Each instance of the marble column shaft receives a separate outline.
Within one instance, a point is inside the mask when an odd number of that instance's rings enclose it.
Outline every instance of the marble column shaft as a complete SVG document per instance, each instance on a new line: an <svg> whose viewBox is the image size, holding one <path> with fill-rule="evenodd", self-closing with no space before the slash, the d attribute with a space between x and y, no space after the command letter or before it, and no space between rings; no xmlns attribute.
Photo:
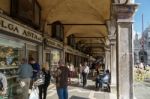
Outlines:
<svg viewBox="0 0 150 99"><path fill-rule="evenodd" d="M118 95L118 99L133 99L133 78L132 71L133 63L132 46L132 23L128 21L129 22L123 22L125 21L118 20L118 26L117 43L117 77L118 75L117 80L117 85L118 85L117 89Z"/></svg>
<svg viewBox="0 0 150 99"><path fill-rule="evenodd" d="M108 69L110 70L110 50L108 48L105 52L105 70Z"/></svg>
<svg viewBox="0 0 150 99"><path fill-rule="evenodd" d="M111 44L111 85L116 86L116 44Z"/></svg>

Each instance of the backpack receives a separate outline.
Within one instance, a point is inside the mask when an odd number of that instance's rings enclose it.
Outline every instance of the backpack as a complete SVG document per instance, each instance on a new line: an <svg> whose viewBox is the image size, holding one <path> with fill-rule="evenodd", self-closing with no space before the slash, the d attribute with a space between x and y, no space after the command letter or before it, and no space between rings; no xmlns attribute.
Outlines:
<svg viewBox="0 0 150 99"><path fill-rule="evenodd" d="M3 83L1 78L0 80L0 91L3 91L4 89Z"/></svg>

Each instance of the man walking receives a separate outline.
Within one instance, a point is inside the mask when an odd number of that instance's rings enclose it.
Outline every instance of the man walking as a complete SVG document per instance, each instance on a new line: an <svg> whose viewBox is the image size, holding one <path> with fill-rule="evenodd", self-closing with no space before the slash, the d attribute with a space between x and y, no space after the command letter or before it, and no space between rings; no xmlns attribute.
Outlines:
<svg viewBox="0 0 150 99"><path fill-rule="evenodd" d="M84 65L82 73L83 79L83 87L85 87L87 83L87 79L89 72L89 68L87 64L87 62L85 62Z"/></svg>
<svg viewBox="0 0 150 99"><path fill-rule="evenodd" d="M22 95L22 99L28 99L28 94L31 77L33 76L33 71L32 66L27 63L27 59L22 59L22 65L19 67L18 72L20 80L22 83L23 90L22 88L23 92Z"/></svg>
<svg viewBox="0 0 150 99"><path fill-rule="evenodd" d="M55 75L56 79L56 86L57 92L59 99L68 99L68 87L67 89L68 83L68 78L70 75L69 76L69 71L68 67L64 66L64 64L62 60L60 61L59 62L59 66L57 70Z"/></svg>

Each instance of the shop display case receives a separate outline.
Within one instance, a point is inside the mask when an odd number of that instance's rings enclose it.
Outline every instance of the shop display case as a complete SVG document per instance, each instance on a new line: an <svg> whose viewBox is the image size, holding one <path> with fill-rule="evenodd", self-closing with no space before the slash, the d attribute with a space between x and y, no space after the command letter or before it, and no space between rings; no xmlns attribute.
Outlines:
<svg viewBox="0 0 150 99"><path fill-rule="evenodd" d="M3 46L0 46L0 72L1 72L6 75L7 79L9 79L13 78L17 76L17 71L19 63L20 65L19 58L19 50L16 48L7 47Z"/></svg>
<svg viewBox="0 0 150 99"><path fill-rule="evenodd" d="M23 55L24 50L23 52L24 48L24 44L19 43L14 41L1 38L0 39L0 72L4 74L5 75L7 79L8 87L7 95L8 99L16 99L14 98L16 95L16 88L18 85L17 79L18 75L17 74L19 65L21 64L21 58L22 60L24 53Z"/></svg>

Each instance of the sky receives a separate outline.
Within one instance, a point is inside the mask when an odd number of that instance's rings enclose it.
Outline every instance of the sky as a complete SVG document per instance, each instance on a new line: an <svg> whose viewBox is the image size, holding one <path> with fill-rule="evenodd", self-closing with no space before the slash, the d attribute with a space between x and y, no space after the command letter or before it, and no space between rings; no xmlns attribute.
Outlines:
<svg viewBox="0 0 150 99"><path fill-rule="evenodd" d="M135 0L135 3L139 3L139 6L136 13L135 12L134 21L135 21L134 24L134 31L140 35L141 35L142 29L142 15L143 13L143 18L144 22L143 20L144 25L144 29L149 26L150 26L150 0Z"/></svg>

